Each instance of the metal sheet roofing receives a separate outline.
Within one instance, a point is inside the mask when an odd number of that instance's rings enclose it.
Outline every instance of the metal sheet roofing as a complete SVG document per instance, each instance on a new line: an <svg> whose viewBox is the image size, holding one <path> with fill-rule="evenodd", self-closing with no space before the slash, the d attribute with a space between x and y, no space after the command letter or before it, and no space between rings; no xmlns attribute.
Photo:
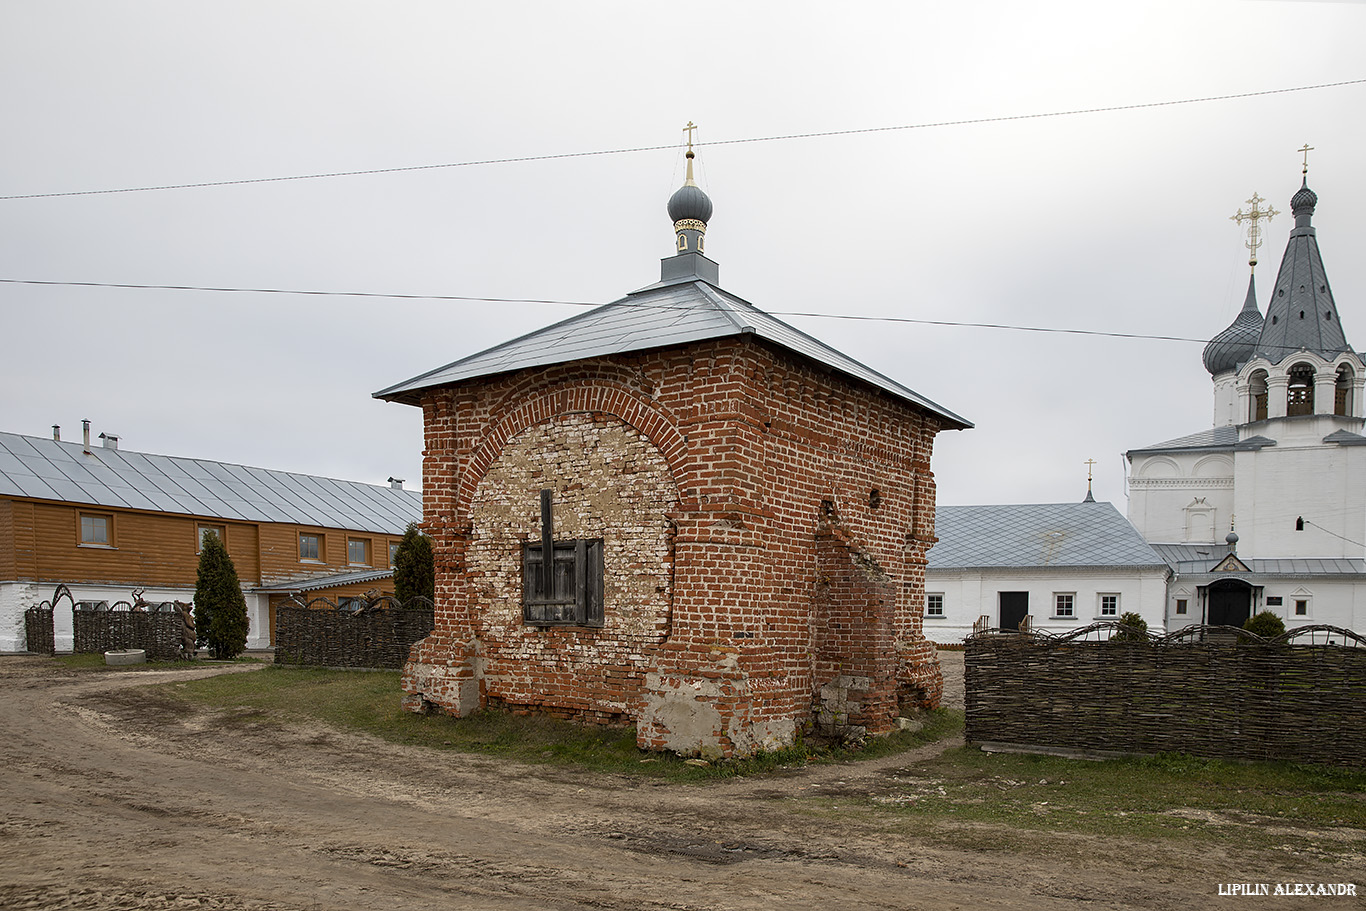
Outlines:
<svg viewBox="0 0 1366 911"><path fill-rule="evenodd" d="M700 280L661 282L613 302L475 354L374 393L375 398L417 404L420 390L521 369L741 335L753 335L938 414L957 429L973 426L967 420L735 296Z"/></svg>
<svg viewBox="0 0 1366 911"><path fill-rule="evenodd" d="M928 569L1063 567L1153 567L1166 565L1161 556L1148 545L1130 522L1109 503L1092 501L1078 503L963 506L941 506L936 511L936 533L939 539L928 553Z"/></svg>
<svg viewBox="0 0 1366 911"><path fill-rule="evenodd" d="M1366 560L1355 558L1282 558L1252 559L1242 558L1254 575L1287 576L1354 575L1366 573ZM1227 544L1177 544L1164 543L1150 545L1181 576L1206 575L1229 551Z"/></svg>
<svg viewBox="0 0 1366 911"><path fill-rule="evenodd" d="M325 589L392 578L393 569L351 572L311 577L294 581L256 587L253 591L260 593L287 593L319 591Z"/></svg>
<svg viewBox="0 0 1366 911"><path fill-rule="evenodd" d="M174 457L95 447L87 454L81 444L0 432L0 496L22 497L116 508L126 508L250 522L280 522L401 535L410 522L422 520L422 494L416 491L206 460Z"/></svg>

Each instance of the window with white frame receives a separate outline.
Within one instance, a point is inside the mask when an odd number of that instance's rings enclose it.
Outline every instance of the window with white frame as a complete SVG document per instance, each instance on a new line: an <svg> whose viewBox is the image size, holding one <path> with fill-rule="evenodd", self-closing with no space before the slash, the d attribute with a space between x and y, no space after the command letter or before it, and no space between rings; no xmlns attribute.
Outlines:
<svg viewBox="0 0 1366 911"><path fill-rule="evenodd" d="M926 593L925 618L941 618L945 616L944 611L944 597L942 593Z"/></svg>
<svg viewBox="0 0 1366 911"><path fill-rule="evenodd" d="M1292 619L1304 619L1312 616L1312 597L1308 592L1298 591L1290 595L1288 617Z"/></svg>
<svg viewBox="0 0 1366 911"><path fill-rule="evenodd" d="M1177 598L1175 601L1175 615L1186 615L1188 612L1188 598Z"/></svg>
<svg viewBox="0 0 1366 911"><path fill-rule="evenodd" d="M1102 618L1118 618L1119 614L1120 595L1116 593L1100 593L1098 596L1098 615Z"/></svg>
<svg viewBox="0 0 1366 911"><path fill-rule="evenodd" d="M1054 618L1071 618L1075 617L1075 593L1054 593Z"/></svg>

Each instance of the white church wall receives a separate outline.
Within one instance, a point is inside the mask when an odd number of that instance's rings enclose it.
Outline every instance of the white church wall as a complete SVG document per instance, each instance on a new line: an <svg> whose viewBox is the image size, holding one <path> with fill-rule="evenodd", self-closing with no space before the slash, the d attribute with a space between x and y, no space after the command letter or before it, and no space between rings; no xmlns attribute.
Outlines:
<svg viewBox="0 0 1366 911"><path fill-rule="evenodd" d="M1366 555L1363 533L1366 529L1366 447L1318 446L1280 446L1238 453L1236 463L1234 512L1236 516L1240 556L1262 559L1306 557L1337 558L1360 558ZM1301 530L1296 524L1300 517L1307 521Z"/></svg>
<svg viewBox="0 0 1366 911"><path fill-rule="evenodd" d="M1119 568L1112 571L1029 568L978 570L926 570L927 603L931 595L942 596L943 616L925 615L924 628L926 637L939 644L959 643L972 633L973 625L984 614L990 627L1000 627L999 592L1027 592L1034 629L1058 634L1083 627L1100 620L1116 620L1125 612L1136 612L1145 619L1151 632L1163 633L1167 570L1163 566L1143 569ZM1072 595L1072 616L1058 615L1056 595ZM1102 613L1102 596L1116 596L1115 612L1109 616Z"/></svg>
<svg viewBox="0 0 1366 911"><path fill-rule="evenodd" d="M1252 612L1270 611L1282 619L1287 629L1312 625L1333 625L1366 635L1366 585L1359 584L1350 578L1332 577L1287 577L1265 583L1260 599L1253 605ZM1166 607L1168 632L1173 632L1206 621L1205 609L1200 601L1197 584L1176 579L1171 583ZM1188 602L1186 614L1177 613L1180 600Z"/></svg>
<svg viewBox="0 0 1366 911"><path fill-rule="evenodd" d="M1212 454L1195 452L1134 457L1130 470L1128 518L1146 541L1160 543L1210 543L1223 541L1234 504L1234 464L1227 454Z"/></svg>

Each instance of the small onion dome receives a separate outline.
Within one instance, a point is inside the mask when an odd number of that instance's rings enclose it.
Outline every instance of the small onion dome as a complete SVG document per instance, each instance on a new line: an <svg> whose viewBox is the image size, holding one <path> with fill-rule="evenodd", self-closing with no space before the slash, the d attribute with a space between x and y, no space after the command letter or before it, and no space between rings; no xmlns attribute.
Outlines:
<svg viewBox="0 0 1366 911"><path fill-rule="evenodd" d="M1297 216L1301 214L1301 210L1307 210L1307 214L1312 214L1317 203L1317 195L1307 187L1307 175L1302 182L1302 186L1294 195L1291 200L1292 214Z"/></svg>
<svg viewBox="0 0 1366 911"><path fill-rule="evenodd" d="M713 212L713 205L708 195L690 178L670 198L667 205L667 211L672 222L689 221L708 222Z"/></svg>
<svg viewBox="0 0 1366 911"><path fill-rule="evenodd" d="M1239 536L1235 532L1231 531L1225 538L1226 543L1231 547L1237 544L1239 540Z"/></svg>
<svg viewBox="0 0 1366 911"><path fill-rule="evenodd" d="M1257 308L1254 282L1251 278L1244 306L1232 324L1211 339L1203 350L1203 363L1208 372L1213 376L1232 371L1253 356L1263 327L1263 318Z"/></svg>

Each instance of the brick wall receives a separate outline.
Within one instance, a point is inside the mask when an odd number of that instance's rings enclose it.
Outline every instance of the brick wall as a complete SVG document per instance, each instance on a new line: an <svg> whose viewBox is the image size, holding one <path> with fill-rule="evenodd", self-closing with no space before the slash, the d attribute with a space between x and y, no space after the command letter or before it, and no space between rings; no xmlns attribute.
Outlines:
<svg viewBox="0 0 1366 911"><path fill-rule="evenodd" d="M462 714L490 703L605 721L635 721L642 747L731 756L784 745L825 710L842 706L840 723L877 733L889 730L905 704L937 705L941 686L934 649L921 635L925 550L933 541L934 488L929 463L937 422L908 403L821 370L760 342L742 338L529 370L431 391L425 401L424 514L438 563L436 631L415 647L404 680L408 706ZM554 490L557 538L602 537L605 543L604 628L530 628L521 622L520 544L539 537L538 491Z"/></svg>

